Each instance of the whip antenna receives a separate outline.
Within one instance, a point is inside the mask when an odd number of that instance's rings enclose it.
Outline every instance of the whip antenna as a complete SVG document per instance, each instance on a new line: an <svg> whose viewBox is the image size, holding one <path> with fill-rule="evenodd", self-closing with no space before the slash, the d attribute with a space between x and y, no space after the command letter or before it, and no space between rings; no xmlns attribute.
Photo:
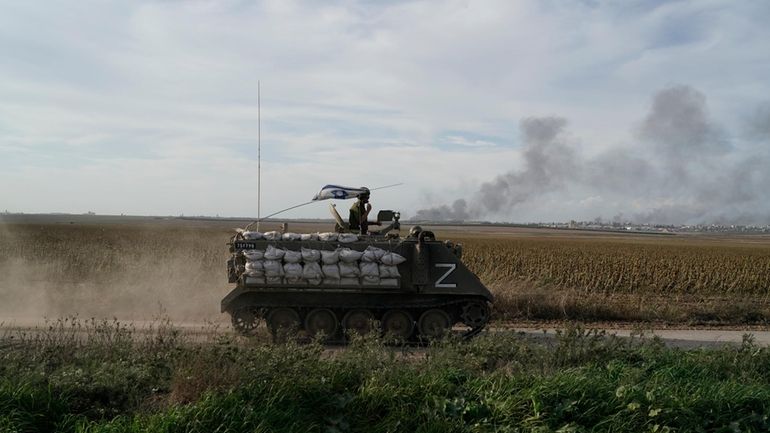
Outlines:
<svg viewBox="0 0 770 433"><path fill-rule="evenodd" d="M375 188L371 188L370 191L378 190L392 187L399 186L404 184L402 181L401 183L397 183L383 186L380 186Z"/></svg>
<svg viewBox="0 0 770 433"><path fill-rule="evenodd" d="M261 101L260 86L260 82L258 79L258 201L257 224L257 231L259 231L259 225L261 218Z"/></svg>

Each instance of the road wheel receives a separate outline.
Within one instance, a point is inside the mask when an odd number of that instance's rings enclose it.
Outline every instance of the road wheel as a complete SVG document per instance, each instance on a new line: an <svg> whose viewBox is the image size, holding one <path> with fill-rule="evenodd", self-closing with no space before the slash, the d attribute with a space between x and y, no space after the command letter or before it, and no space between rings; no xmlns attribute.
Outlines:
<svg viewBox="0 0 770 433"><path fill-rule="evenodd" d="M255 333L260 321L260 317L259 310L255 307L243 307L231 313L231 319L233 328L242 335L252 335Z"/></svg>
<svg viewBox="0 0 770 433"><path fill-rule="evenodd" d="M402 310L389 310L383 316L381 322L382 328L385 335L394 338L405 340L411 336L414 328L414 319L409 312Z"/></svg>
<svg viewBox="0 0 770 433"><path fill-rule="evenodd" d="M360 335L368 334L372 328L372 323L374 316L369 310L363 309L354 309L345 314L343 321L343 327L346 333L349 334L356 333Z"/></svg>
<svg viewBox="0 0 770 433"><path fill-rule="evenodd" d="M463 305L461 315L462 322L473 329L481 328L489 321L490 315L490 311L486 302L480 301L472 301Z"/></svg>
<svg viewBox="0 0 770 433"><path fill-rule="evenodd" d="M273 336L284 335L290 335L296 333L300 326L300 319L298 314L294 309L288 308L277 308L270 311L267 317L267 323Z"/></svg>
<svg viewBox="0 0 770 433"><path fill-rule="evenodd" d="M335 335L338 327L338 322L334 313L328 309L314 309L305 317L305 329L310 336L324 335L327 339Z"/></svg>
<svg viewBox="0 0 770 433"><path fill-rule="evenodd" d="M440 338L448 332L452 325L450 317L448 313L440 309L432 309L424 312L419 319L418 324L420 335L427 338Z"/></svg>

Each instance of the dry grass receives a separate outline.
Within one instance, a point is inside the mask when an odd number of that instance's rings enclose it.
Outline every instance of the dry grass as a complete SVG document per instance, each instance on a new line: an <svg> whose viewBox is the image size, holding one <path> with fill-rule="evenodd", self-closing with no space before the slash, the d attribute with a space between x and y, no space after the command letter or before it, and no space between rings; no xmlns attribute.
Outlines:
<svg viewBox="0 0 770 433"><path fill-rule="evenodd" d="M525 238L459 237L465 248L464 261L496 294L496 309L498 316L510 320L533 319L566 319L612 321L648 321L699 324L727 324L764 323L770 320L770 243L762 242L747 243L737 239L708 240L696 237L655 239L628 237L607 238L599 236Z"/></svg>
<svg viewBox="0 0 770 433"><path fill-rule="evenodd" d="M595 293L611 294L620 293L636 293L678 295L690 294L707 295L751 295L766 300L770 294L770 244L746 246L728 241L720 244L691 242L678 239L655 242L643 241L617 241L585 239L469 239L461 239L466 247L464 261L488 283L528 280L544 285L575 289L584 294Z"/></svg>

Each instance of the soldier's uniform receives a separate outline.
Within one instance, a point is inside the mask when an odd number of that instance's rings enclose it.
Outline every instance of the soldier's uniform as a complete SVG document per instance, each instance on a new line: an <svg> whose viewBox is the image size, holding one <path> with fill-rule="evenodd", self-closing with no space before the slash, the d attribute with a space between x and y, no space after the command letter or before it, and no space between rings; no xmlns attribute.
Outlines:
<svg viewBox="0 0 770 433"><path fill-rule="evenodd" d="M365 203L362 199L357 199L353 204L350 209L349 220L349 226L351 230L357 230L361 234L367 234L368 230L368 223L367 218L364 218L365 212Z"/></svg>

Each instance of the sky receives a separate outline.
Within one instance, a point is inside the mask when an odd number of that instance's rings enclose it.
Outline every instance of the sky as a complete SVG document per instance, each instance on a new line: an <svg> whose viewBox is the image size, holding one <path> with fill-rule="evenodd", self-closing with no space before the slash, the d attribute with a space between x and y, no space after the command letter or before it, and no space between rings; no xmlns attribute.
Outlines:
<svg viewBox="0 0 770 433"><path fill-rule="evenodd" d="M525 222L605 219L668 223L770 224L770 79L770 3L763 1L392 1L66 1L32 2L0 0L0 211L159 215L255 216L257 212L257 82L261 92L262 215L310 200L325 183L374 187L396 183L405 184L373 193L374 209L398 209L407 217ZM287 218L328 217L327 203L317 203L282 214Z"/></svg>

